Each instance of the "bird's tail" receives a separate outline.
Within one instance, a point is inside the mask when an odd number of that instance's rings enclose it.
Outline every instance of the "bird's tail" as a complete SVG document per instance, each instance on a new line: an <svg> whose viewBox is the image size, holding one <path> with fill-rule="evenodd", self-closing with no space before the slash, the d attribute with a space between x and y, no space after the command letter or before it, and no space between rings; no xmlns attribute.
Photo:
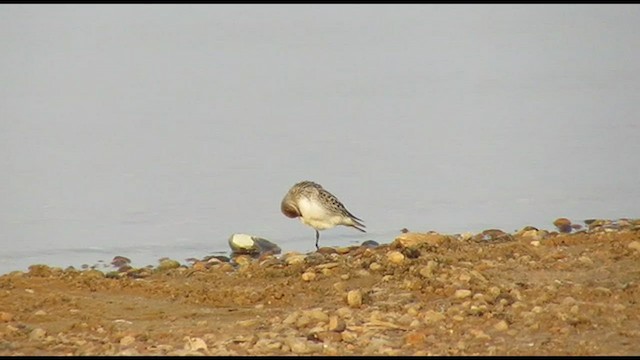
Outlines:
<svg viewBox="0 0 640 360"><path fill-rule="evenodd" d="M367 227L362 223L363 220L349 213L352 222L353 223L348 225L352 227L353 227L362 232L366 232L365 228Z"/></svg>

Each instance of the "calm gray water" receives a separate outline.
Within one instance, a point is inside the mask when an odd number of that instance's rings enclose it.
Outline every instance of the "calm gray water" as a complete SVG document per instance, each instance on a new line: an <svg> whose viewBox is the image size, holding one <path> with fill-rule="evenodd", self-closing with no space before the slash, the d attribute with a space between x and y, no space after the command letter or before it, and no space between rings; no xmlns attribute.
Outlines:
<svg viewBox="0 0 640 360"><path fill-rule="evenodd" d="M159 257L168 256L178 260L228 252L227 240L232 233L246 233L270 239L287 251L314 251L314 230L279 213L280 201L291 185L300 180L315 180L341 199L349 210L366 221L367 235L342 227L321 232L321 245L349 245L369 239L390 243L403 226L415 231L476 232L490 227L511 231L530 225L552 230L554 218L564 216L578 222L588 218L640 217L640 144L640 5L38 5L0 5L0 186L0 274L38 263L64 267L109 262L116 254L130 257L136 265L156 264Z"/></svg>

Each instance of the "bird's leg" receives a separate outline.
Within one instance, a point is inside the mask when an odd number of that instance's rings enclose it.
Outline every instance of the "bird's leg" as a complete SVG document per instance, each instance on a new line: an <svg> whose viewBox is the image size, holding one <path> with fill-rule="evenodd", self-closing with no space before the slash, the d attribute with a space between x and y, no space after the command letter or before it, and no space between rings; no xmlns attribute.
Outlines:
<svg viewBox="0 0 640 360"><path fill-rule="evenodd" d="M316 231L316 242L315 247L316 245L317 250L319 250L318 242L319 238L319 232L318 230L314 230Z"/></svg>

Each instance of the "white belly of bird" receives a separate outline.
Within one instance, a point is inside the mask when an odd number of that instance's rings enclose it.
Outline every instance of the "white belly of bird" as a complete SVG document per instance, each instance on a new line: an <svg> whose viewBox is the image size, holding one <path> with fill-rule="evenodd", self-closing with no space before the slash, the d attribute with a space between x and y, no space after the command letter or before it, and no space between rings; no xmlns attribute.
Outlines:
<svg viewBox="0 0 640 360"><path fill-rule="evenodd" d="M318 230L322 230L332 228L337 225L344 224L348 219L339 214L332 212L321 204L315 201L304 198L297 203L301 214L300 218L301 222Z"/></svg>

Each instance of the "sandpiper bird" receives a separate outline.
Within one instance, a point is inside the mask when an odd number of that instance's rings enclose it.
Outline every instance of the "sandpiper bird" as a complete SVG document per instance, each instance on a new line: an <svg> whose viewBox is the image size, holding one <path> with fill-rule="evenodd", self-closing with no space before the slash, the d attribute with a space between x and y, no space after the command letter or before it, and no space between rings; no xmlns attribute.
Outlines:
<svg viewBox="0 0 640 360"><path fill-rule="evenodd" d="M338 225L350 226L364 232L365 225L361 223L362 220L350 213L339 200L320 185L311 181L303 181L296 184L290 189L281 202L281 210L284 215L290 218L300 217L301 222L315 229L316 235L316 247L318 250L319 230L332 228Z"/></svg>

